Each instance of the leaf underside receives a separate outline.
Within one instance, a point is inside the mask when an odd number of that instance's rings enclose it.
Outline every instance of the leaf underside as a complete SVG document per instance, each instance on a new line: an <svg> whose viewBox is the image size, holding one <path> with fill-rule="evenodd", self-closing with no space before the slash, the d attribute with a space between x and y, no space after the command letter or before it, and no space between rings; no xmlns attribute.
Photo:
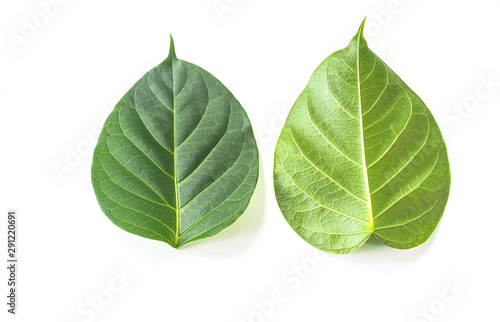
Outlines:
<svg viewBox="0 0 500 322"><path fill-rule="evenodd" d="M144 237L165 242L176 248L193 241L214 235L234 222L246 209L258 180L258 151L249 120L244 110L227 88L208 72L199 67L176 58L172 40L169 57L142 77L125 95L116 106L106 121L95 150L92 167L92 182L97 198L102 210L114 224L128 232Z"/></svg>
<svg viewBox="0 0 500 322"><path fill-rule="evenodd" d="M285 218L296 232L310 244L324 251L341 254L349 253L359 248L372 235L388 246L401 249L412 248L425 242L436 228L442 216L448 198L450 185L450 170L446 147L438 126L430 112L420 98L377 56L369 49L363 35L364 22L357 34L346 48L331 55L317 68L305 90L301 94L292 109L280 136L275 152L274 181L277 201Z"/></svg>

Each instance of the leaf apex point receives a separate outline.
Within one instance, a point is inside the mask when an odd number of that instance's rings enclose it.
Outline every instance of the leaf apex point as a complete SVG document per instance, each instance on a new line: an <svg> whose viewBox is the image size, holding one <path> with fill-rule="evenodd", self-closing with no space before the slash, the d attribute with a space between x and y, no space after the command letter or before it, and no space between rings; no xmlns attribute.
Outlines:
<svg viewBox="0 0 500 322"><path fill-rule="evenodd" d="M170 47L169 58L172 58L173 60L177 58L176 56L175 49L175 45L174 40L172 34L170 34Z"/></svg>
<svg viewBox="0 0 500 322"><path fill-rule="evenodd" d="M366 24L367 17L365 16L359 28L358 32L358 36L363 37L365 22Z"/></svg>

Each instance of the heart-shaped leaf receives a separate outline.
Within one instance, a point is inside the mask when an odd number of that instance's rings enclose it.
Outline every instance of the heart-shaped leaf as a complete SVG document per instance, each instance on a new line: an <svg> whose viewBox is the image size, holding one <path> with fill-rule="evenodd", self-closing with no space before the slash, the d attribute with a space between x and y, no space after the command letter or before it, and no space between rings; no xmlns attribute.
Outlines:
<svg viewBox="0 0 500 322"><path fill-rule="evenodd" d="M292 108L278 142L275 155L274 181L277 200L284 216L295 231L310 244L325 251L342 254L351 252L362 246L369 237L373 235L386 245L403 250L420 245L428 239L440 221L449 195L450 179L449 163L445 144L437 124L422 100L378 57L369 49L363 35L364 21L357 34L347 47L329 56L315 71L309 83Z"/></svg>
<svg viewBox="0 0 500 322"><path fill-rule="evenodd" d="M100 207L113 223L128 232L148 238L166 242L176 248L193 241L214 235L234 222L246 209L258 179L258 151L249 120L243 108L226 87L207 71L190 63L177 59L172 40L169 57L142 77L125 95L116 106L106 121L95 150L92 167L92 182Z"/></svg>

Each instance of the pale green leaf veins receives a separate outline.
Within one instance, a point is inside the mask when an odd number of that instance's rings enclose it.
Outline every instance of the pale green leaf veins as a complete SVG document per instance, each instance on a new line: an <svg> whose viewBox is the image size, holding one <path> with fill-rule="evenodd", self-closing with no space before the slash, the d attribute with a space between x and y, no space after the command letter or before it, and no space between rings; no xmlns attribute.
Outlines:
<svg viewBox="0 0 500 322"><path fill-rule="evenodd" d="M444 211L450 189L450 170L446 147L438 126L430 112L420 98L377 56L369 49L363 35L363 24L358 32L346 48L331 55L316 69L309 83L292 108L277 144L275 155L274 181L277 200L284 216L295 231L310 244L325 251L342 254L352 252L364 244L372 234L383 243L394 248L405 249L420 245L428 239L436 227Z"/></svg>

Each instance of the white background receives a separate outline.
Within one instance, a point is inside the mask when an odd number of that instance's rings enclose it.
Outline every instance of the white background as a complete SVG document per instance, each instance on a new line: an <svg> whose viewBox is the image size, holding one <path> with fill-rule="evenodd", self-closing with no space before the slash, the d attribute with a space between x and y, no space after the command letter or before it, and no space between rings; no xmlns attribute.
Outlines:
<svg viewBox="0 0 500 322"><path fill-rule="evenodd" d="M494 321L498 311L500 278L498 257L499 211L499 151L500 49L498 17L500 3L496 0L456 1L415 0L411 1L369 0L356 1L220 0L233 9L222 13L215 9L213 0L140 0L66 0L46 21L38 0L0 1L0 124L1 151L0 210L16 209L19 214L19 315L6 314L6 269L0 273L0 320L69 322L92 321L374 321L378 322L425 321ZM349 42L364 17L368 16L366 32L370 47L425 101L440 125L448 145L452 171L452 187L449 202L439 228L425 245L406 251L391 249L371 240L355 253L342 256L317 252L288 227L275 201L272 184L273 150L286 115L320 61ZM146 72L167 57L170 32L175 38L178 58L197 64L219 78L243 104L252 122L261 153L261 178L247 212L233 225L216 236L175 250L166 244L131 235L114 226L99 209L90 182L91 151L95 145L84 133L94 136L120 97ZM6 219L0 216L0 258L4 264ZM23 36L23 27L36 16L39 29ZM122 283L114 277L124 271L130 278ZM25 37L21 45L13 45L10 38ZM53 169L62 165L69 167L62 175ZM88 304L97 297L97 310ZM281 293L277 304L269 303ZM483 86L490 78L491 88ZM458 282L458 290L449 287Z"/></svg>

